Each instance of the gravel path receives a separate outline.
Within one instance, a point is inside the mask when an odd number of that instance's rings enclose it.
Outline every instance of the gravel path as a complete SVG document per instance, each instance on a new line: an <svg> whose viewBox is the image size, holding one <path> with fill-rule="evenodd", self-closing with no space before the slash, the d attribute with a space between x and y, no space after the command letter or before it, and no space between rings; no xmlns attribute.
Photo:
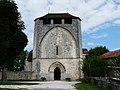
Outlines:
<svg viewBox="0 0 120 90"><path fill-rule="evenodd" d="M23 82L26 83L40 83L37 85L0 85L0 88L12 88L16 89L21 88L26 88L30 90L76 90L74 86L72 86L76 84L77 83L81 83L79 82L71 81L73 82L60 81L47 81L45 82Z"/></svg>

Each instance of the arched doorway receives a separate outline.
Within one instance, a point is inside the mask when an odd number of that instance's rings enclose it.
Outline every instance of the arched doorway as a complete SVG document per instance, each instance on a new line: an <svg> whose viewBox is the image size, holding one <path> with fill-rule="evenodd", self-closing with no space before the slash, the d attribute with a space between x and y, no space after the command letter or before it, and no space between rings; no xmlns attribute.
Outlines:
<svg viewBox="0 0 120 90"><path fill-rule="evenodd" d="M61 78L61 71L57 66L54 70L54 80L60 80Z"/></svg>

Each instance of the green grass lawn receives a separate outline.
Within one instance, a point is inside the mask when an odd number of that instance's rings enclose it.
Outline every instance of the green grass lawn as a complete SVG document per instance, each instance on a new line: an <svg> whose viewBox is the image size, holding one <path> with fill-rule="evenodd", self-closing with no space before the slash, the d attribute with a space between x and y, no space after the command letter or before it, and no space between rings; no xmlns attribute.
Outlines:
<svg viewBox="0 0 120 90"><path fill-rule="evenodd" d="M79 90L102 90L100 88L93 84L82 83L80 84L75 85L76 89Z"/></svg>

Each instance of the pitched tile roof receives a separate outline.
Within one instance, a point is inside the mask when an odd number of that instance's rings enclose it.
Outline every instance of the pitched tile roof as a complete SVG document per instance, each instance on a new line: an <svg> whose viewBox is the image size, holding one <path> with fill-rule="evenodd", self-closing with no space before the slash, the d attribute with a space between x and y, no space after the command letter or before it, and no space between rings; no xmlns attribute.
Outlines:
<svg viewBox="0 0 120 90"><path fill-rule="evenodd" d="M72 15L68 13L49 13L41 17L37 18L38 19L42 19L41 20L45 19L49 19L62 18L60 19L64 18L62 19L67 18L77 19L82 20L80 18ZM36 19L35 19L35 20L36 20Z"/></svg>
<svg viewBox="0 0 120 90"><path fill-rule="evenodd" d="M107 58L112 58L120 56L120 49L112 51L106 53L102 55L102 57Z"/></svg>

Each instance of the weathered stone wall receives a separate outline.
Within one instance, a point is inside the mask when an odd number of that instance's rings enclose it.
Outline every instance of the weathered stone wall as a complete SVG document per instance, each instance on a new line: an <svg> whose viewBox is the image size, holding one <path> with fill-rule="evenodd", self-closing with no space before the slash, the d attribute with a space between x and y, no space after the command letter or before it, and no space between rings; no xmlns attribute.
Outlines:
<svg viewBox="0 0 120 90"><path fill-rule="evenodd" d="M40 69L37 71L35 68L36 72L36 76L40 76L38 77L40 78L36 77L37 78L40 79L42 77L44 77L48 80L54 80L54 72L53 71L54 71L55 67L55 66L52 67L53 63L57 63L56 62L58 63L57 66L58 67L60 68L61 72L61 80L65 80L67 78L71 78L71 80L78 80L81 76L82 78L81 74L82 72L81 71L83 70L79 70L80 64L79 59L39 59L38 61L37 59L37 64L38 62L41 63L39 67ZM59 62L60 63L64 66L60 67L59 64L60 66ZM38 68L36 64L35 67L36 68ZM50 69L52 68L53 70L52 71ZM64 71L63 68L62 67L64 67ZM49 60L49 64L48 62Z"/></svg>
<svg viewBox="0 0 120 90"><path fill-rule="evenodd" d="M59 27L56 27L54 28L47 33L40 44L39 43L40 48L39 46L41 52L40 53L39 58L76 58L80 56L78 55L77 57L77 52L76 47L77 49L76 42L73 37L70 33L71 32L69 32L63 28ZM56 47L58 48L58 52L56 52ZM55 54L58 53L58 55Z"/></svg>
<svg viewBox="0 0 120 90"><path fill-rule="evenodd" d="M32 76L33 74L33 72L29 72L21 71L5 71L5 73L8 81L9 80L33 80ZM2 78L2 72L0 72L0 81Z"/></svg>
<svg viewBox="0 0 120 90"><path fill-rule="evenodd" d="M74 19L72 20L72 24L49 24L43 25L43 20L36 19L35 23L34 36L33 52L33 58L40 58L41 53L41 49L39 48L40 46L40 42L41 44L42 40L47 33L52 29L56 27L61 27L69 31L74 38L75 40L76 45L78 50L77 51L77 55L81 57L82 57L82 44L81 29L81 24L79 19Z"/></svg>
<svg viewBox="0 0 120 90"><path fill-rule="evenodd" d="M113 81L109 80L109 78L102 78L98 77L95 77L91 78L91 83L94 83L104 90L120 90L120 84Z"/></svg>
<svg viewBox="0 0 120 90"><path fill-rule="evenodd" d="M24 67L25 71L32 71L32 62L30 62L26 60L25 62L25 66Z"/></svg>

